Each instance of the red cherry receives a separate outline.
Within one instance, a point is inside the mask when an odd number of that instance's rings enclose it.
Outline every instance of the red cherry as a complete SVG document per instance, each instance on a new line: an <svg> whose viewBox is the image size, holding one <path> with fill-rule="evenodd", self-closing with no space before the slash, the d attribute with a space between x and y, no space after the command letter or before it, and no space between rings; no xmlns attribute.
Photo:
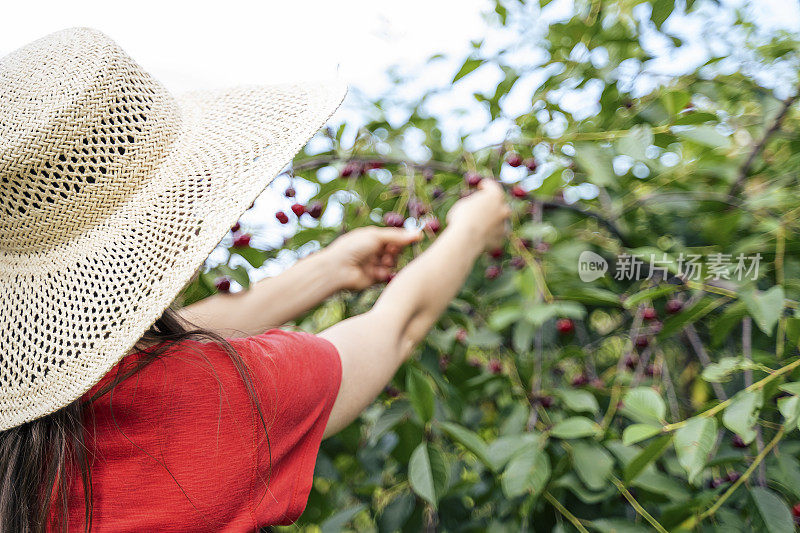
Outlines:
<svg viewBox="0 0 800 533"><path fill-rule="evenodd" d="M233 246L237 248L244 248L250 246L251 236L248 234L241 234L234 239Z"/></svg>
<svg viewBox="0 0 800 533"><path fill-rule="evenodd" d="M524 161L524 164L529 171L534 172L538 169L538 163L535 158L529 158Z"/></svg>
<svg viewBox="0 0 800 533"><path fill-rule="evenodd" d="M231 283L229 277L221 277L216 279L215 284L217 290L222 293L227 293L230 291Z"/></svg>
<svg viewBox="0 0 800 533"><path fill-rule="evenodd" d="M496 375L502 373L503 367L501 361L493 358L489 362L488 369L491 373Z"/></svg>
<svg viewBox="0 0 800 533"><path fill-rule="evenodd" d="M747 448L748 446L744 441L739 435L734 435L732 438L731 442L733 447L742 449L743 448Z"/></svg>
<svg viewBox="0 0 800 533"><path fill-rule="evenodd" d="M683 303L679 300L675 299L671 299L666 302L665 306L665 310L670 314L676 314L680 312L683 307Z"/></svg>
<svg viewBox="0 0 800 533"><path fill-rule="evenodd" d="M632 370L636 368L638 362L638 358L633 356L634 355L629 355L625 357L624 365L630 370Z"/></svg>
<svg viewBox="0 0 800 533"><path fill-rule="evenodd" d="M493 259L500 259L503 255L503 249L501 248L495 248L489 251L489 256Z"/></svg>
<svg viewBox="0 0 800 533"><path fill-rule="evenodd" d="M402 227L404 223L403 217L399 214L395 212L387 212L383 218L385 225L391 227Z"/></svg>
<svg viewBox="0 0 800 533"><path fill-rule="evenodd" d="M582 373L574 377L571 382L572 386L576 387L583 386L589 383L589 377Z"/></svg>
<svg viewBox="0 0 800 533"><path fill-rule="evenodd" d="M289 220L288 216L282 211L278 211L275 216L276 216L277 220L282 224L286 224L290 221Z"/></svg>
<svg viewBox="0 0 800 533"><path fill-rule="evenodd" d="M284 195L289 198L291 198L295 196L296 194L296 192L294 188L290 186L285 190Z"/></svg>
<svg viewBox="0 0 800 533"><path fill-rule="evenodd" d="M386 281L387 285L389 283L396 277L397 273L393 272L390 272L387 277Z"/></svg>
<svg viewBox="0 0 800 533"><path fill-rule="evenodd" d="M518 167L522 164L523 160L519 154L515 152L510 152L507 157L507 163L512 167Z"/></svg>
<svg viewBox="0 0 800 533"><path fill-rule="evenodd" d="M511 195L516 198L521 199L523 199L527 197L528 193L521 186L517 185L516 185L512 187L511 191Z"/></svg>
<svg viewBox="0 0 800 533"><path fill-rule="evenodd" d="M455 338L458 342L462 343L466 342L468 333L465 329L459 329L456 334Z"/></svg>
<svg viewBox="0 0 800 533"><path fill-rule="evenodd" d="M361 174L361 170L362 168L360 164L356 162L350 162L345 165L342 169L340 175L341 177L346 178L353 176L357 177L357 176Z"/></svg>
<svg viewBox="0 0 800 533"><path fill-rule="evenodd" d="M370 161L365 164L365 169L368 170L379 169L384 167L383 162L374 160Z"/></svg>
<svg viewBox="0 0 800 533"><path fill-rule="evenodd" d="M441 229L441 224L438 218L434 217L429 219L426 223L425 228L434 234L438 233Z"/></svg>
<svg viewBox="0 0 800 533"><path fill-rule="evenodd" d="M517 256L511 258L510 263L510 264L514 269L519 270L525 268L526 264L525 260L521 257Z"/></svg>
<svg viewBox="0 0 800 533"><path fill-rule="evenodd" d="M539 396L536 400L541 406L545 408L549 408L553 405L554 401L553 396L544 395L543 396Z"/></svg>
<svg viewBox="0 0 800 533"><path fill-rule="evenodd" d="M565 335L572 333L574 330L574 323L571 319L567 318L561 318L556 322L556 326L557 330L560 334Z"/></svg>
<svg viewBox="0 0 800 533"><path fill-rule="evenodd" d="M482 179L480 175L475 172L469 171L465 176L465 180L468 186L475 187L479 184Z"/></svg>
<svg viewBox="0 0 800 533"><path fill-rule="evenodd" d="M446 355L441 355L439 359L439 366L440 372L444 373L447 369L450 361L448 356Z"/></svg>
<svg viewBox="0 0 800 533"><path fill-rule="evenodd" d="M238 232L241 228L240 223L238 222L231 227L231 231L234 233Z"/></svg>
<svg viewBox="0 0 800 533"><path fill-rule="evenodd" d="M428 208L424 204L418 200L410 200L408 204L408 210L410 215L414 217L419 217L426 214L428 212Z"/></svg>
<svg viewBox="0 0 800 533"><path fill-rule="evenodd" d="M651 307L648 307L643 310L642 314L642 318L645 320L653 320L657 318L657 313L655 309Z"/></svg>
<svg viewBox="0 0 800 533"><path fill-rule="evenodd" d="M309 205L307 211L311 217L315 219L319 219L323 212L323 207L322 203L317 201Z"/></svg>
<svg viewBox="0 0 800 533"><path fill-rule="evenodd" d="M638 348L642 349L646 348L649 344L649 340L646 336L642 335L639 336L635 338L635 346Z"/></svg>
<svg viewBox="0 0 800 533"><path fill-rule="evenodd" d="M305 206L301 204L297 203L296 203L291 206L291 209L295 215L299 217L303 215L306 211Z"/></svg>
<svg viewBox="0 0 800 533"><path fill-rule="evenodd" d="M792 514L795 518L800 518L800 501L793 506L791 510Z"/></svg>
<svg viewBox="0 0 800 533"><path fill-rule="evenodd" d="M395 387L391 385L387 385L384 389L384 391L388 397L393 398L394 398L400 395L400 390Z"/></svg>
<svg viewBox="0 0 800 533"><path fill-rule="evenodd" d="M485 277L490 280L495 279L501 275L502 271L501 267L497 265L490 265L485 272Z"/></svg>

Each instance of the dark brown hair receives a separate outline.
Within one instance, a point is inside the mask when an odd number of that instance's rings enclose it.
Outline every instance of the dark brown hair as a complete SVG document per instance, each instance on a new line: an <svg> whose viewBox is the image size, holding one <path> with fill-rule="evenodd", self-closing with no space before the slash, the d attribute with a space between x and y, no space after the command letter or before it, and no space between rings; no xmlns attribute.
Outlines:
<svg viewBox="0 0 800 533"><path fill-rule="evenodd" d="M72 482L80 482L83 488L85 521L85 532L91 530L92 512L92 487L90 462L85 441L86 417L91 415L91 403L106 394L113 394L114 387L157 359L168 356L170 349L188 339L215 343L222 347L233 363L245 386L265 432L266 426L249 371L241 357L230 344L218 334L196 327L182 319L174 310L168 309L145 334L135 348L144 355L129 365L125 358L113 371L115 376L89 399L76 401L52 414L0 433L0 532L37 533L49 529L67 531L68 493ZM48 524L51 514L56 518Z"/></svg>

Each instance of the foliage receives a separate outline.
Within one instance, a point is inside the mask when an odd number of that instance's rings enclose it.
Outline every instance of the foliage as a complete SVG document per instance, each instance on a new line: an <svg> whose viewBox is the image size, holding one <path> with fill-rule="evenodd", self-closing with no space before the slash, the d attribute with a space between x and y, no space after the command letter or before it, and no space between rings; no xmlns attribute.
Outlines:
<svg viewBox="0 0 800 533"><path fill-rule="evenodd" d="M509 0L495 4L494 23L519 36L514 48L489 51L480 42L453 77L455 89L486 68L502 73L495 85L473 96L484 108L487 123L512 124L504 143L473 150L468 136L449 146L440 120L425 110L432 93L422 98L399 124L383 115L391 100L375 102L375 119L352 136L344 126L331 134L328 150L296 159L293 179L315 185L314 201L342 212L341 225L323 225L306 215L284 248L294 249L316 242L325 245L343 230L381 222L387 212L401 213L409 224L441 220L458 195L468 192L465 173L500 179L515 190L513 232L501 256L481 258L461 293L408 364L361 420L322 445L313 492L300 525L318 524L322 531L345 529L383 531L631 531L792 531L791 506L800 499L800 376L797 344L800 339L797 182L800 165L800 119L792 98L783 101L764 80L798 62L800 46L795 36L779 33L764 35L742 16L727 25L714 2L661 0L578 0L572 14L533 37L525 26L541 7ZM654 58L647 41L661 38L677 49L684 43L668 29L688 16L701 20L715 38L741 38L737 47L680 76L643 84ZM757 276L741 280L706 261L699 280L679 275L678 260L692 254L761 257ZM333 298L299 322L312 331L371 307L380 289ZM526 113L508 117L504 98L530 74L543 74ZM581 253L588 250L609 262L609 273L588 283L576 272ZM192 289L194 299L212 292L215 278L225 274L246 285L248 278L226 264L210 269ZM645 260L636 279L614 279L624 255L642 254ZM566 110L564 95L598 96L589 114ZM231 249L256 267L278 253L248 247ZM547 52L544 62L520 64L518 50L526 45ZM671 263L667 271L649 263L650 253ZM425 158L408 147L421 137Z"/></svg>

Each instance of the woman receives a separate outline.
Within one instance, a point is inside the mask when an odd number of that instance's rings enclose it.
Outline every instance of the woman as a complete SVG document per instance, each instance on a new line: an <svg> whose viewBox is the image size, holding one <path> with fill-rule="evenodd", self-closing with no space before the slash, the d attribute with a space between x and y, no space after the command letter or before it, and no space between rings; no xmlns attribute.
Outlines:
<svg viewBox="0 0 800 533"><path fill-rule="evenodd" d="M236 89L174 98L99 31L77 28L53 34L0 59L0 419L0 531L82 530L105 531L246 531L295 521L305 506L320 440L349 425L386 385L458 291L479 253L501 240L509 212L500 186L487 180L450 210L447 228L431 246L397 275L369 312L338 323L318 336L270 329L290 321L340 289L361 289L387 279L399 251L420 236L397 229L366 228L351 232L284 272L238 295L218 295L178 311L169 306L238 217L340 104L344 90L336 83Z"/></svg>

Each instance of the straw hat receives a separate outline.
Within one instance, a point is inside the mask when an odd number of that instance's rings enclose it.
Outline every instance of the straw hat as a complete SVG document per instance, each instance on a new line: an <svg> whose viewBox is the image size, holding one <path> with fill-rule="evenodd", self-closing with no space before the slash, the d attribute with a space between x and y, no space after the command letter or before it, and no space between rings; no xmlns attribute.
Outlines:
<svg viewBox="0 0 800 533"><path fill-rule="evenodd" d="M105 35L92 29L74 28L51 34L0 59L0 430L5 430L51 413L79 398L116 364L169 305L238 218L339 106L347 89L339 82L247 87L174 97Z"/></svg>

